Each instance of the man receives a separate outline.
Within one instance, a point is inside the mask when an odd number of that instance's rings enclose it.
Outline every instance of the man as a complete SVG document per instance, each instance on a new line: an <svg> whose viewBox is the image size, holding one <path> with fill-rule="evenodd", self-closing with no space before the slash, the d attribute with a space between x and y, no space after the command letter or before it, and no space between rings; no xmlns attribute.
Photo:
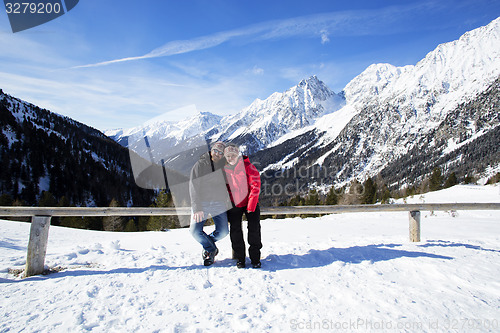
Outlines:
<svg viewBox="0 0 500 333"><path fill-rule="evenodd" d="M223 168L225 164L224 151L226 145L222 142L217 142L212 145L211 150L201 156L199 160L192 168L190 178L190 192L192 212L192 219L190 227L190 231L193 236L203 247L202 255L205 267L213 264L218 251L215 243L229 234L228 221L226 212L229 207L229 197L223 174ZM210 214L215 224L215 230L209 235L204 232L203 227Z"/></svg>

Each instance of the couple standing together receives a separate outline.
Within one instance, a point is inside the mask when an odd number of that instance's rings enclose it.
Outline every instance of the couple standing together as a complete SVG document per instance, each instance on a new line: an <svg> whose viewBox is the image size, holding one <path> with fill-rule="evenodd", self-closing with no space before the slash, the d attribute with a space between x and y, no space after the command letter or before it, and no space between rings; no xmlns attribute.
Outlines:
<svg viewBox="0 0 500 333"><path fill-rule="evenodd" d="M258 203L261 184L259 172L247 157L240 154L238 146L221 142L217 142L211 145L210 151L202 155L200 159L192 168L190 178L190 192L192 211L192 219L190 227L191 234L203 247L203 258L205 267L213 264L215 257L218 253L218 249L215 243L230 234L233 252L233 258L237 260L237 268L244 268L246 255L245 243L242 228L242 219L244 213L248 222L249 257L253 268L261 268L260 260L262 244L261 240L260 209ZM215 230L210 234L206 234L203 229L205 222L210 214L215 224ZM229 195L230 204L224 198L224 192L226 199ZM228 221L230 225L230 232L228 226Z"/></svg>

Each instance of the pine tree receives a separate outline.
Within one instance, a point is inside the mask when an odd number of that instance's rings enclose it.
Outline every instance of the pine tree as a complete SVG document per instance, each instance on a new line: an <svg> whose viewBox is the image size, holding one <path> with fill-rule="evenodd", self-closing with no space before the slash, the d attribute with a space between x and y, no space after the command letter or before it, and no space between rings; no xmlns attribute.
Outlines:
<svg viewBox="0 0 500 333"><path fill-rule="evenodd" d="M316 205L320 205L321 202L319 198L319 195L315 189L311 189L309 193L307 199L306 197L305 205L308 206Z"/></svg>
<svg viewBox="0 0 500 333"><path fill-rule="evenodd" d="M51 220L51 224L54 225L70 227L70 226L78 224L79 223L75 222L78 218L80 223L82 217L53 217ZM57 204L57 207L69 207L70 203L66 196L62 196L59 200Z"/></svg>
<svg viewBox="0 0 500 333"><path fill-rule="evenodd" d="M38 186L39 185L32 182L23 182L25 183L25 187L21 192L21 196L30 204L35 204L36 202L37 190Z"/></svg>
<svg viewBox="0 0 500 333"><path fill-rule="evenodd" d="M388 188L385 186L383 191L382 194L381 202L382 204L386 204L389 203L389 199L391 198L391 194Z"/></svg>
<svg viewBox="0 0 500 333"><path fill-rule="evenodd" d="M436 191L442 188L443 178L442 173L440 168L436 167L433 171L429 181L429 187L430 191Z"/></svg>
<svg viewBox="0 0 500 333"><path fill-rule="evenodd" d="M458 184L458 181L455 172L452 172L447 179L444 185L444 188L448 188Z"/></svg>
<svg viewBox="0 0 500 333"><path fill-rule="evenodd" d="M145 216L139 216L138 219L137 227L138 231L148 231L148 226L149 218L151 217Z"/></svg>
<svg viewBox="0 0 500 333"><path fill-rule="evenodd" d="M42 191L42 194L38 204L39 207L53 207L57 206L57 202L55 198L50 191Z"/></svg>
<svg viewBox="0 0 500 333"><path fill-rule="evenodd" d="M125 222L123 217L119 216L107 216L102 219L103 229L106 231L122 231L124 230ZM118 207L120 206L118 201L114 198L110 201L109 207Z"/></svg>
<svg viewBox="0 0 500 333"><path fill-rule="evenodd" d="M476 180L473 176L469 175L466 175L464 179L464 183L467 184L476 184Z"/></svg>
<svg viewBox="0 0 500 333"><path fill-rule="evenodd" d="M364 189L361 201L362 204L374 204L376 203L377 195L376 197L377 191L376 185L373 181L372 178L369 178L364 182L363 187Z"/></svg>
<svg viewBox="0 0 500 333"><path fill-rule="evenodd" d="M494 184L500 182L500 173L497 173L496 175L490 178L487 182L487 184Z"/></svg>
<svg viewBox="0 0 500 333"><path fill-rule="evenodd" d="M12 206L14 201L10 194L2 194L0 197L0 206Z"/></svg>
<svg viewBox="0 0 500 333"><path fill-rule="evenodd" d="M354 179L349 188L349 191L344 198L345 204L351 205L360 204L361 202L362 197L363 193L363 185L359 183L359 181L355 179Z"/></svg>
<svg viewBox="0 0 500 333"><path fill-rule="evenodd" d="M126 225L124 229L125 232L136 232L137 230L137 228L134 220L130 218Z"/></svg>
<svg viewBox="0 0 500 333"><path fill-rule="evenodd" d="M59 201L57 205L59 207L68 207L70 206L70 202L67 198L66 196L62 196Z"/></svg>
<svg viewBox="0 0 500 333"><path fill-rule="evenodd" d="M12 206L16 207L19 206L28 206L28 204L24 200L17 198L16 198L12 204ZM32 219L29 217L10 217L8 218L9 220L25 222L28 222Z"/></svg>
<svg viewBox="0 0 500 333"><path fill-rule="evenodd" d="M177 216L151 216L148 221L146 226L147 230L157 231L167 229L172 229L179 228L180 224ZM153 207L173 207L173 202L172 195L162 190L158 195L155 200Z"/></svg>
<svg viewBox="0 0 500 333"><path fill-rule="evenodd" d="M430 183L430 181L428 177L426 176L420 185L417 192L419 194L425 193L429 191Z"/></svg>
<svg viewBox="0 0 500 333"><path fill-rule="evenodd" d="M337 194L335 193L335 189L332 185L332 187L327 194L325 202L326 205L337 205L339 200Z"/></svg>
<svg viewBox="0 0 500 333"><path fill-rule="evenodd" d="M289 200L289 206L303 206L305 202L305 201L300 195L296 195L296 196Z"/></svg>

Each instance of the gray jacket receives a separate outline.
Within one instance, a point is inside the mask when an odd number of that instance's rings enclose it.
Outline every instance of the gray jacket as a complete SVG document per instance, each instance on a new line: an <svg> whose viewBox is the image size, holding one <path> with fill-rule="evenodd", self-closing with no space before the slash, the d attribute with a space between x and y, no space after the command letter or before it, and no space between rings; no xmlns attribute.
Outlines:
<svg viewBox="0 0 500 333"><path fill-rule="evenodd" d="M230 202L223 170L225 163L225 158L216 163L212 159L209 151L200 157L191 170L189 187L190 191L191 205L194 212L202 211L202 202L207 203L213 202L224 203L228 208Z"/></svg>

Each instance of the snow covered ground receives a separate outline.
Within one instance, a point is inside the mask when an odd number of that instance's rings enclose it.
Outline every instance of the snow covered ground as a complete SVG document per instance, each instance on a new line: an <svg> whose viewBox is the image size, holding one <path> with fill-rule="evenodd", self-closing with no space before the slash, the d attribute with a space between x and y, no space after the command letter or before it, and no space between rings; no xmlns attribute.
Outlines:
<svg viewBox="0 0 500 333"><path fill-rule="evenodd" d="M62 272L22 279L8 273L9 269L23 268L25 261L30 224L0 220L0 332L203 332L308 332L312 331L409 332L500 332L500 211L458 211L455 215L450 212L422 212L422 243L408 242L408 213L352 213L302 219L266 220L262 222L263 238L262 269L237 269L232 261L229 236L219 243L220 252L214 265L207 268L202 265L201 249L186 229L163 232L124 233L100 232L51 227L46 264L50 267L62 266ZM500 202L500 186L457 186L451 189L412 198L407 202Z"/></svg>

